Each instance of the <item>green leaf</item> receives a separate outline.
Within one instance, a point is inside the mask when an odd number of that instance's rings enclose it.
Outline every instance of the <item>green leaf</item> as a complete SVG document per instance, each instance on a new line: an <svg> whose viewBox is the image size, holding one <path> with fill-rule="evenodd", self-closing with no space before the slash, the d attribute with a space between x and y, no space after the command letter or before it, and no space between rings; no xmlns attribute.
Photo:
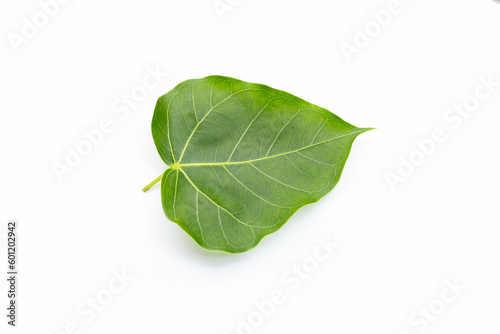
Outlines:
<svg viewBox="0 0 500 334"><path fill-rule="evenodd" d="M167 217L178 224L201 246L207 249L236 253L246 251L256 246L263 237L276 231L301 207L319 200L334 188L339 179L355 138L370 128L358 128L344 121L332 113L290 94L264 85L249 83L231 78L218 76L184 81L157 101L152 123L152 133L159 155L170 168L143 190L145 191L161 179L161 189L163 209Z"/></svg>

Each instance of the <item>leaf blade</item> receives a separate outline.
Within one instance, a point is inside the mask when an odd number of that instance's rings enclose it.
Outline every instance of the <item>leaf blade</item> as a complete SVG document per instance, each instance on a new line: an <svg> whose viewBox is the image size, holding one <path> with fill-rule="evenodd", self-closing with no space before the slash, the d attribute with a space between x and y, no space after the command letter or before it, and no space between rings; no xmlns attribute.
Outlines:
<svg viewBox="0 0 500 334"><path fill-rule="evenodd" d="M167 217L178 224L201 246L208 249L237 253L246 251L256 246L263 237L276 231L299 209L305 205L316 202L334 188L339 179L355 138L370 128L358 128L344 121L332 113L285 92L262 85L249 83L227 77L214 76L201 79L187 80L159 99L154 114L152 126L153 137L160 155L166 164L171 166L162 177L162 204Z"/></svg>

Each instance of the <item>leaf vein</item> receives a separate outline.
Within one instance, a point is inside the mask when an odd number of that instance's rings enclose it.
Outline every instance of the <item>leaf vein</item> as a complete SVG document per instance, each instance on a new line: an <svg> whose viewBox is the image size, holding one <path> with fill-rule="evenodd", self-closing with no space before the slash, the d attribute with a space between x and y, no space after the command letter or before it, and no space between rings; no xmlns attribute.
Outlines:
<svg viewBox="0 0 500 334"><path fill-rule="evenodd" d="M227 162L231 162L230 161L238 146L245 136L247 132L255 121L269 105L272 101L277 99L279 98L272 98L274 99L270 99L266 104L252 120L245 130L242 135L233 149Z"/></svg>
<svg viewBox="0 0 500 334"><path fill-rule="evenodd" d="M179 159L179 163L181 162L183 157L190 142L192 138L199 126L207 117L212 111L220 105L236 95L243 92L248 91L258 91L261 89L244 89L230 95L217 104L215 106L211 106L211 108L203 117L198 123L192 131L184 147ZM212 92L211 94L211 100L212 98ZM167 112L167 117L168 115L168 110ZM175 163L175 159L174 157L174 161ZM212 105L212 101L211 104Z"/></svg>
<svg viewBox="0 0 500 334"><path fill-rule="evenodd" d="M311 194L313 193L313 192L300 188L290 185L279 180L264 172L252 163L249 164L254 167L256 169L261 173L271 179L289 188L304 192Z"/></svg>
<svg viewBox="0 0 500 334"><path fill-rule="evenodd" d="M249 225L235 217L231 212L220 205L218 204L207 195L198 188L189 177L182 169L180 169L186 178L190 183L197 191L203 195L216 206L219 207L226 212L238 222L241 224L246 226L252 229L255 228L268 228L272 226L263 226Z"/></svg>
<svg viewBox="0 0 500 334"><path fill-rule="evenodd" d="M302 109L299 108L297 112L292 116L280 130L273 141L266 154L266 158L270 152L276 141L279 137L283 131L294 118L299 114Z"/></svg>
<svg viewBox="0 0 500 334"><path fill-rule="evenodd" d="M224 169L241 185L248 191L261 200L273 206L278 207L289 209L293 209L296 207L291 207L283 206L273 203L267 200L260 196L249 188L235 176L224 166Z"/></svg>

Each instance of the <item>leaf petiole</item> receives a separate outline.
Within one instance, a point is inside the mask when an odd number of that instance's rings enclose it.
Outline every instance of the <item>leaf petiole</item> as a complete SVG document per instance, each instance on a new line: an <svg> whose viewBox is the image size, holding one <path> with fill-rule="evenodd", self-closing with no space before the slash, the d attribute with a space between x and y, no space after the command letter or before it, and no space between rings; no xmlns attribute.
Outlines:
<svg viewBox="0 0 500 334"><path fill-rule="evenodd" d="M163 174L162 174L159 176L145 187L141 190L144 192L145 192L155 185L157 183L162 179Z"/></svg>

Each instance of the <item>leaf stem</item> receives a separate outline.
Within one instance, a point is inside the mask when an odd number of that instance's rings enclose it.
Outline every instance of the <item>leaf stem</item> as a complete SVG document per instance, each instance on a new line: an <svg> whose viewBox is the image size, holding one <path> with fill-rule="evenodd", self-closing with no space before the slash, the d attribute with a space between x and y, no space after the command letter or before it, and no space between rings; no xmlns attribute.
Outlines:
<svg viewBox="0 0 500 334"><path fill-rule="evenodd" d="M157 183L162 179L163 174L162 174L159 176L145 187L141 190L144 192L145 192L155 185Z"/></svg>

